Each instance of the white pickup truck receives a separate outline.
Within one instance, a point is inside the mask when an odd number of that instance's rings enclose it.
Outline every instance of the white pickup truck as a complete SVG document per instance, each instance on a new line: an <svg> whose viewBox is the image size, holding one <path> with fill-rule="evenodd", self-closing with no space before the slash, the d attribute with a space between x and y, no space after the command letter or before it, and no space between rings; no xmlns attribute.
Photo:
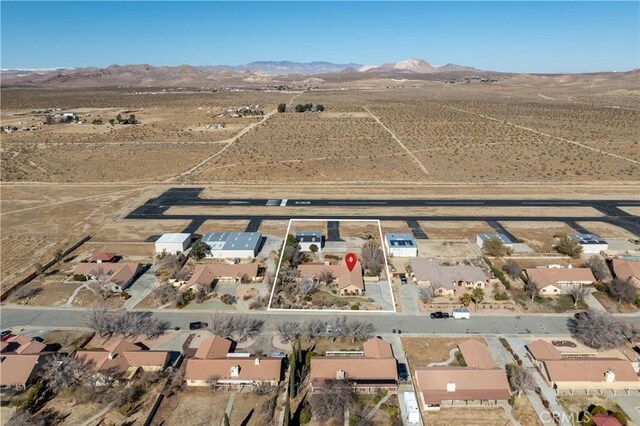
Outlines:
<svg viewBox="0 0 640 426"><path fill-rule="evenodd" d="M452 317L455 319L470 319L470 312L465 308L454 308L452 312Z"/></svg>

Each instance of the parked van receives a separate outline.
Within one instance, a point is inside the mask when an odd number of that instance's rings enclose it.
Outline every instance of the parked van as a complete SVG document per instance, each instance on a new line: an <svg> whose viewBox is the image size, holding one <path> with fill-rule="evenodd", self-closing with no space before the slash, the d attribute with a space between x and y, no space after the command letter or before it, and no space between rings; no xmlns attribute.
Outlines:
<svg viewBox="0 0 640 426"><path fill-rule="evenodd" d="M470 312L465 308L454 308L452 312L452 317L455 319L470 319Z"/></svg>

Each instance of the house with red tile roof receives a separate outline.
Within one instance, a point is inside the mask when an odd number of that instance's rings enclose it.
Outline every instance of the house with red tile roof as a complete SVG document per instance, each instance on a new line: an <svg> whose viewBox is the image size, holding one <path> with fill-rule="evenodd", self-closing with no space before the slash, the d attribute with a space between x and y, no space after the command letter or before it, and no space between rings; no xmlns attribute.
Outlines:
<svg viewBox="0 0 640 426"><path fill-rule="evenodd" d="M170 356L170 352L166 351L161 351L149 350L140 345L128 341L123 339L118 339L101 349L85 350L76 352L76 357L81 360L91 369L96 372L96 384L107 384L110 380L129 379L132 377L140 370L147 372L160 371L164 370L168 364Z"/></svg>
<svg viewBox="0 0 640 426"><path fill-rule="evenodd" d="M528 280L534 284L542 296L550 296L563 294L573 287L578 287L595 283L596 280L590 268L568 268L546 267L540 268L528 268L524 270Z"/></svg>
<svg viewBox="0 0 640 426"><path fill-rule="evenodd" d="M114 262L117 258L117 254L115 253L103 251L104 252L99 252L92 256L89 261L92 262L98 263L109 262Z"/></svg>
<svg viewBox="0 0 640 426"><path fill-rule="evenodd" d="M116 293L120 293L130 286L135 280L138 275L142 270L141 265L134 263L79 263L74 270L74 275L82 275L88 280L97 280L101 275L105 276L106 283L112 292Z"/></svg>
<svg viewBox="0 0 640 426"><path fill-rule="evenodd" d="M357 390L361 392L369 392L381 389L396 392L398 383L397 363L390 344L379 337L375 337L363 343L363 356L342 356L338 353L333 356L313 357L311 361L310 374L310 381L313 392L322 390L326 383L333 380L347 380Z"/></svg>
<svg viewBox="0 0 640 426"><path fill-rule="evenodd" d="M467 366L465 367L452 367L446 366L438 367L416 368L415 373L415 384L419 394L419 398L425 410L439 410L441 406L470 405L495 405L502 401L506 401L511 397L511 393L506 373L503 369L497 367L494 360L485 344L475 339L470 339L457 344Z"/></svg>
<svg viewBox="0 0 640 426"><path fill-rule="evenodd" d="M624 259L617 258L612 260L612 267L615 277L624 280L630 279L636 287L640 287L640 261L636 261Z"/></svg>
<svg viewBox="0 0 640 426"><path fill-rule="evenodd" d="M363 295L365 292L365 288L361 263L358 261L350 272L345 263L333 264L329 262L323 263L308 263L300 264L297 268L300 278L308 277L317 280L321 273L328 271L334 276L334 283L337 284L340 296L355 295Z"/></svg>
<svg viewBox="0 0 640 426"><path fill-rule="evenodd" d="M264 384L274 386L278 384L282 378L282 358L272 357L261 357L244 354L230 353L232 341L220 336L213 336L201 342L193 358L186 360L184 376L187 386L252 386Z"/></svg>
<svg viewBox="0 0 640 426"><path fill-rule="evenodd" d="M25 389L36 381L39 377L47 357L54 354L51 352L45 352L46 345L28 336L19 335L12 337L6 341L1 342L0 351L0 388Z"/></svg>

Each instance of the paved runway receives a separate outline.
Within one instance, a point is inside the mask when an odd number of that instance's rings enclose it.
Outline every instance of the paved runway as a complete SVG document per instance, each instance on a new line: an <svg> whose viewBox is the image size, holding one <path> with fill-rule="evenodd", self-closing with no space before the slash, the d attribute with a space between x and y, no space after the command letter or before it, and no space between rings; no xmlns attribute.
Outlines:
<svg viewBox="0 0 640 426"><path fill-rule="evenodd" d="M494 224L494 227L501 227L500 221L566 222L580 233L588 230L576 223L587 221L608 223L623 228L636 235L640 235L640 218L619 208L640 206L640 200L560 200L474 199L457 200L453 199L372 199L364 200L344 199L204 199L199 196L203 188L171 188L156 198L150 200L130 213L126 218L131 219L176 219L196 221L186 228L190 230L203 220L247 220L252 222L252 229L258 221L268 219L276 220L303 219L315 218L321 220L348 218L391 220L406 221L417 234L424 238L419 229L415 227L416 221L483 221ZM547 217L518 215L488 215L484 212L473 215L462 216L448 215L386 215L382 213L375 215L360 214L344 215L340 217L322 212L323 208L340 207L357 207L520 207L525 208L540 207L590 207L600 212L603 216L586 216L582 217L562 216ZM269 207L273 208L273 214L261 215L250 214L251 209L247 209L247 214L165 214L171 206L200 206ZM282 214L277 211L283 207L318 207L317 214Z"/></svg>

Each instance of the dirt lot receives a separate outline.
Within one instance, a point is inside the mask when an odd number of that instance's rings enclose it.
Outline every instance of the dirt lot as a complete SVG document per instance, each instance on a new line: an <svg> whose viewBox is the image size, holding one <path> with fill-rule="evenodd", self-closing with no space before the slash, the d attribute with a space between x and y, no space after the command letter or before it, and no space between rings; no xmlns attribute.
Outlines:
<svg viewBox="0 0 640 426"><path fill-rule="evenodd" d="M262 405L268 400L274 397L276 394L257 395L247 392L246 392L236 394L233 405L230 417L230 424L260 426L263 424L262 413Z"/></svg>
<svg viewBox="0 0 640 426"><path fill-rule="evenodd" d="M464 337L454 338L408 337L401 337L403 345L409 365L412 371L417 368L427 367L429 363L435 362L446 361L449 357L451 351L459 343L468 339ZM472 338L474 339L486 344L482 338ZM454 366L456 361L454 360Z"/></svg>
<svg viewBox="0 0 640 426"><path fill-rule="evenodd" d="M545 253L554 252L553 247L555 243L554 239L554 235L569 234L577 232L564 223L558 222L502 222L501 224L511 233L536 252L541 252Z"/></svg>
<svg viewBox="0 0 640 426"><path fill-rule="evenodd" d="M512 414L516 420L518 420L521 425L534 426L542 426L543 424L539 418L535 410L527 397L523 395L523 396L514 399L514 404L512 407Z"/></svg>
<svg viewBox="0 0 640 426"><path fill-rule="evenodd" d="M186 388L163 400L159 410L153 421L152 425L170 425L175 424L194 425L198 424L217 425L221 424L223 419L225 407L229 398L229 394L224 392L215 392L206 387L201 389L196 389Z"/></svg>
<svg viewBox="0 0 640 426"><path fill-rule="evenodd" d="M499 407L479 407L459 408L444 408L439 411L433 412L424 412L423 417L427 425L442 426L456 425L479 426L488 426L509 425L510 423L503 409Z"/></svg>
<svg viewBox="0 0 640 426"><path fill-rule="evenodd" d="M591 404L600 405L606 409L612 411L624 412L618 405L606 397L593 395L586 396L584 395L561 395L556 398L557 400L566 413L578 413L587 409Z"/></svg>

